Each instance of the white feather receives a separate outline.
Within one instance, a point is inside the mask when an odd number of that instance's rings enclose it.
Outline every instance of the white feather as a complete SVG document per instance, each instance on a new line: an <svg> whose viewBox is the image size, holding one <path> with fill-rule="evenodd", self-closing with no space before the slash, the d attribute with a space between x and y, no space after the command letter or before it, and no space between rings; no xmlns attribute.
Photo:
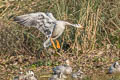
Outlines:
<svg viewBox="0 0 120 80"><path fill-rule="evenodd" d="M48 39L45 41L43 45L45 46L43 47L49 47L51 45L50 38L50 37L54 39L54 40L58 38L63 32L65 28L66 25L68 25L79 28L84 28L79 24L72 24L68 22L64 21L60 21L56 20L52 13L36 12L38 13L32 13L19 16L15 17L15 21L18 22L18 23L28 27L35 27L39 29Z"/></svg>

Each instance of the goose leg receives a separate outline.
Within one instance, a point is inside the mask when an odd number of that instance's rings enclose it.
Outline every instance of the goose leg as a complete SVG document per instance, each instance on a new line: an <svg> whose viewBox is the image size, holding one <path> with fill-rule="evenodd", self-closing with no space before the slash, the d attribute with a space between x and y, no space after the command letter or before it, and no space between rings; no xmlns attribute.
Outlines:
<svg viewBox="0 0 120 80"><path fill-rule="evenodd" d="M60 44L58 40L56 40L58 50L59 48L60 50Z"/></svg>
<svg viewBox="0 0 120 80"><path fill-rule="evenodd" d="M54 48L55 50L56 48L55 44L52 38L50 38L50 40Z"/></svg>

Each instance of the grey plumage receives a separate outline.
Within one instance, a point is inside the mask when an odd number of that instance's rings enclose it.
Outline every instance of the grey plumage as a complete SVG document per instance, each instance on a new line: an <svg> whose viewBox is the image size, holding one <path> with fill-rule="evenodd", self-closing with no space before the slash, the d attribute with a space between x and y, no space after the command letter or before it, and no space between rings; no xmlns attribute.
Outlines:
<svg viewBox="0 0 120 80"><path fill-rule="evenodd" d="M22 72L19 76L14 77L14 79L12 80L37 80L37 78L35 77L33 72L32 71L28 71L28 73L27 71L25 76Z"/></svg>
<svg viewBox="0 0 120 80"><path fill-rule="evenodd" d="M84 73L79 69L78 71L72 74L72 78L78 79L82 79L84 77Z"/></svg>
<svg viewBox="0 0 120 80"><path fill-rule="evenodd" d="M50 38L53 38L53 40L57 39L63 32L65 28L66 25L68 25L79 28L84 28L79 24L72 24L65 21L62 21L56 20L52 14L53 13L36 12L38 13L32 13L19 16L15 17L14 20L15 21L18 23L28 27L34 27L38 29L48 38L44 43L44 45L43 43L44 47L47 47L51 45Z"/></svg>
<svg viewBox="0 0 120 80"><path fill-rule="evenodd" d="M47 80L65 80L67 78L64 74L60 72L61 73L56 74L54 74Z"/></svg>
<svg viewBox="0 0 120 80"><path fill-rule="evenodd" d="M66 74L71 74L72 72L72 67L70 67L70 63L69 60L66 60L66 64L64 65L57 66L53 68L54 75L55 74L61 73Z"/></svg>
<svg viewBox="0 0 120 80"><path fill-rule="evenodd" d="M113 63L109 68L108 73L110 74L118 72L120 73L120 64L117 62Z"/></svg>
<svg viewBox="0 0 120 80"><path fill-rule="evenodd" d="M33 27L37 28L47 37L51 36L52 34L53 29L55 25L54 21L48 16L44 13L42 12L37 12L39 13L35 13L27 14L15 17L14 20L15 21L18 23L28 27Z"/></svg>
<svg viewBox="0 0 120 80"><path fill-rule="evenodd" d="M60 65L62 66L55 66L57 67L53 68L53 72L56 74L60 72L66 74L71 74L72 72L72 68L70 66L66 66Z"/></svg>

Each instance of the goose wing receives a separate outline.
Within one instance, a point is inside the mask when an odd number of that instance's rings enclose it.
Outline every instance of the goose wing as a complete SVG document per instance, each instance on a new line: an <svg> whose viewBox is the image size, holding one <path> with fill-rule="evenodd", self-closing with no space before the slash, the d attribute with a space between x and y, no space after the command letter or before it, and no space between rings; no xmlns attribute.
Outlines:
<svg viewBox="0 0 120 80"><path fill-rule="evenodd" d="M55 20L56 20L51 13L47 13L40 12L36 13L32 13L19 16L15 17L14 20L15 21L20 24L25 25L23 26L35 27L41 31L46 37L50 37L52 34L54 28L56 24Z"/></svg>
<svg viewBox="0 0 120 80"><path fill-rule="evenodd" d="M52 20L57 21L55 18L52 13L47 12L46 15L52 19Z"/></svg>

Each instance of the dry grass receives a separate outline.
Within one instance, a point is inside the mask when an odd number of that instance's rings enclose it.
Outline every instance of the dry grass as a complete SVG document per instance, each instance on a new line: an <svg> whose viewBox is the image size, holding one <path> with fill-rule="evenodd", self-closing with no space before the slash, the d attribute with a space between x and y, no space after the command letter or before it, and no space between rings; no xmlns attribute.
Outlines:
<svg viewBox="0 0 120 80"><path fill-rule="evenodd" d="M89 54L94 53L94 51L99 52L99 50L104 50L109 49L113 49L109 47L115 47L115 51L120 49L120 2L117 0L108 0L110 1L104 0L105 1L99 0L22 0L24 1L2 0L4 1L0 1L0 50L1 56L5 56L0 59L0 62L3 58L8 60L9 62L10 55L14 56L24 54L22 55L27 55L36 56L36 54L41 53L40 58L45 58L44 60L46 60L46 56L49 60L50 59L54 61L57 60L58 56L53 53L49 53L42 49L42 42L45 40L44 35L41 34L41 32L34 28L26 28L22 26L17 24L13 21L13 17L20 15L29 13L42 11L43 12L49 12L53 13L55 17L59 20L64 20L68 21L72 23L79 23L83 25L84 26L84 30L77 29L73 28L70 28L66 27L66 29L62 36L61 36L59 40L61 43L62 49L58 52L65 56L65 58L72 57L70 58L78 57L74 59L78 61L78 63L83 63L80 61L84 61L86 59L81 59L79 58L84 58L85 56ZM56 58L52 59L51 59L54 55L55 57ZM99 53L95 53L95 55L99 55ZM39 59L32 59L36 61ZM92 63L91 61L89 67L90 67ZM112 52L115 54L118 52ZM117 60L112 60L114 61L109 61L112 62ZM51 63L49 64L53 64L55 63ZM113 58L117 59L114 57L113 57ZM118 53L119 55L119 50ZM81 56L82 56L84 57L80 57Z"/></svg>
<svg viewBox="0 0 120 80"><path fill-rule="evenodd" d="M36 42L36 40L35 39L40 37L41 35L41 34L36 28L36 30L23 28L15 27L16 26L12 20L14 16L20 15L33 12L37 12L41 11L48 12L52 12L55 16L57 19L66 20L73 23L80 23L86 28L82 31L79 29L67 28L64 34L66 37L62 37L61 39L63 42L63 44L70 43L74 43L70 45L73 49L77 49L77 51L81 50L82 52L97 49L105 46L108 44L114 45L118 47L119 49L120 45L120 36L118 36L120 32L120 22L119 17L120 19L119 8L119 3L117 3L117 0L111 1L97 1L99 0L93 1L78 1L80 0L74 1L63 0L61 1L57 0L55 1L51 0L51 1L38 0L36 1L32 0L30 1L0 1L2 2L0 6L0 13L2 21L5 21L6 25L7 26L3 28L10 28L11 31L10 32L13 30L16 35L13 38L16 36L23 35L21 39L23 44L24 40L25 42L23 33L24 34L30 36L27 38L30 38ZM30 45L34 47L30 47L32 48L36 48L33 45L33 44ZM6 33L6 35L9 34L11 33ZM21 41L19 38L18 42ZM16 32L19 32L17 35ZM5 29L6 31L8 30L6 29ZM35 32L31 32L34 31L35 30Z"/></svg>

